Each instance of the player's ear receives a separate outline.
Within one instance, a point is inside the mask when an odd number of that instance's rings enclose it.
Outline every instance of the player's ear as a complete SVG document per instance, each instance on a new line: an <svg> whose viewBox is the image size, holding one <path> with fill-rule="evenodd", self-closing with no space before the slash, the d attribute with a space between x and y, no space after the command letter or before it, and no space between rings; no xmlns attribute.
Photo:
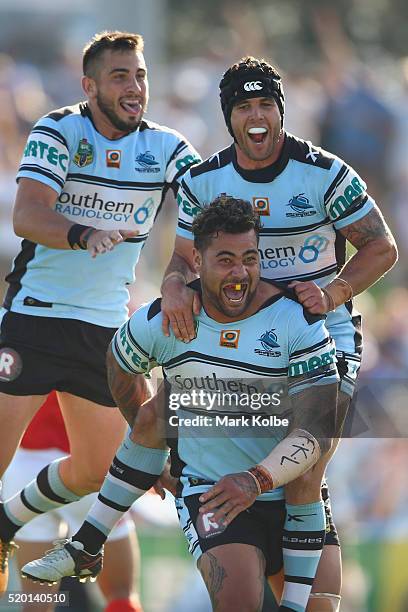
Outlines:
<svg viewBox="0 0 408 612"><path fill-rule="evenodd" d="M82 77L82 86L83 90L88 98L92 98L96 95L97 91L96 83L94 79L86 75Z"/></svg>
<svg viewBox="0 0 408 612"><path fill-rule="evenodd" d="M196 271L199 275L201 269L202 263L202 257L200 251L193 247L193 263Z"/></svg>

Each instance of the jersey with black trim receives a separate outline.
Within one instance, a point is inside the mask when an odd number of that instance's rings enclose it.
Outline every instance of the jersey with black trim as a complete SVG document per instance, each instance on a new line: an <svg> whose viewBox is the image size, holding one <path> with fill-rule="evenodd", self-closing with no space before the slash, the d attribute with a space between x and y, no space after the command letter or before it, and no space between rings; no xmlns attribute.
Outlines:
<svg viewBox="0 0 408 612"><path fill-rule="evenodd" d="M4 305L7 309L24 314L78 319L107 327L117 327L127 318L128 284L134 282L134 269L169 186L176 192L176 184L183 171L200 159L193 146L176 131L144 119L137 130L116 140L109 140L95 129L87 103L57 110L40 119L32 130L27 142L17 178L30 178L49 186L56 192L55 210L71 221L100 229L139 230L139 235L118 245L111 251L92 259L87 251L54 249L25 240L7 279L10 285Z"/></svg>
<svg viewBox="0 0 408 612"><path fill-rule="evenodd" d="M182 177L177 198L179 208L178 235L192 240L192 221L201 209L223 193L249 201L260 215L262 223L259 247L261 275L277 281L303 281L312 280L323 287L332 280L345 261L345 240L338 231L363 217L373 208L374 202L366 192L366 185L356 172L341 159L287 133L279 161L266 168L255 170L244 170L238 166L234 144L194 167ZM353 316L359 317L357 312L352 313L352 303L338 308L335 312L328 315L327 324L339 350L351 353L361 352L360 337L353 324Z"/></svg>
<svg viewBox="0 0 408 612"><path fill-rule="evenodd" d="M287 433L287 427L258 420L273 413L279 418L290 418L291 410L296 410L296 395L307 387L314 387L318 398L320 386L338 382L335 347L321 318L307 321L299 304L285 297L278 296L250 317L232 323L218 323L202 309L196 320L196 338L187 344L177 340L173 335L163 336L160 300L141 307L117 332L112 342L113 353L120 367L129 374L147 374L157 366L162 366L170 389L168 400L170 425L178 426L178 437L175 463L180 466L179 474L183 496L203 492L224 475L245 470L264 459ZM282 489L277 489L260 496L266 500L283 498ZM240 433L235 437L227 420L236 417ZM230 396L234 402L235 392L239 392L238 404L231 411ZM192 427L184 419L201 418L209 421L193 422ZM193 396L193 391L202 392L201 398ZM264 393L262 405L260 393Z"/></svg>

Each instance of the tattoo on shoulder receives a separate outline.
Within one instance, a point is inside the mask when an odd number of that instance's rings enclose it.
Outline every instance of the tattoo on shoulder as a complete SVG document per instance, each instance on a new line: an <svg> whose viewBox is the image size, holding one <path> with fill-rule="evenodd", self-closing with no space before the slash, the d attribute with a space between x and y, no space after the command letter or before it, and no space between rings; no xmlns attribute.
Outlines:
<svg viewBox="0 0 408 612"><path fill-rule="evenodd" d="M341 232L350 243L358 249L361 248L373 240L380 238L385 238L393 243L393 238L391 232L386 223L381 213L378 209L374 209L361 219L342 229Z"/></svg>

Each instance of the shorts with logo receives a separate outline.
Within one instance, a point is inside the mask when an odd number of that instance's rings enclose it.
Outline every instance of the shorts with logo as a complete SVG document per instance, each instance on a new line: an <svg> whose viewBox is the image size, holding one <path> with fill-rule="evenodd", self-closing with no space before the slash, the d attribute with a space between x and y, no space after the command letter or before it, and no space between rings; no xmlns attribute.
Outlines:
<svg viewBox="0 0 408 612"><path fill-rule="evenodd" d="M361 364L361 355L356 353L347 353L343 351L336 351L338 374L339 372L340 380L339 389L351 398L353 397Z"/></svg>
<svg viewBox="0 0 408 612"><path fill-rule="evenodd" d="M78 320L50 317L39 317L6 311L0 323L0 392L16 396L45 395L54 390L65 392L90 400L100 405L114 407L115 403L108 388L106 366L106 355L107 349L116 329L103 327Z"/></svg>
<svg viewBox="0 0 408 612"><path fill-rule="evenodd" d="M245 511L241 512L221 534L208 538L201 537L196 530L196 525L200 504L199 499L200 495L190 495L183 498L176 498L176 508L178 513L180 524L188 541L189 551L197 562L202 554L217 546L234 543L239 543L252 545L258 548L263 552L266 561L265 576L275 575L282 567L283 563L282 552L282 534L285 518L285 500L269 501L257 501Z"/></svg>

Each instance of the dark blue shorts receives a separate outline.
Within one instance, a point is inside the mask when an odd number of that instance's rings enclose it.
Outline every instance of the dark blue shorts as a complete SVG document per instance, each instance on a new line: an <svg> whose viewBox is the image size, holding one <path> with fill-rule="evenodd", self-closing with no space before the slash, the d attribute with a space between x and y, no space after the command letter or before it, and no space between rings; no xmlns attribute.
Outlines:
<svg viewBox="0 0 408 612"><path fill-rule="evenodd" d="M87 399L104 406L116 406L107 384L106 359L106 352L116 329L104 327L77 320L52 317L39 317L7 311L3 317L0 328L0 392L16 396L45 395L54 389Z"/></svg>

